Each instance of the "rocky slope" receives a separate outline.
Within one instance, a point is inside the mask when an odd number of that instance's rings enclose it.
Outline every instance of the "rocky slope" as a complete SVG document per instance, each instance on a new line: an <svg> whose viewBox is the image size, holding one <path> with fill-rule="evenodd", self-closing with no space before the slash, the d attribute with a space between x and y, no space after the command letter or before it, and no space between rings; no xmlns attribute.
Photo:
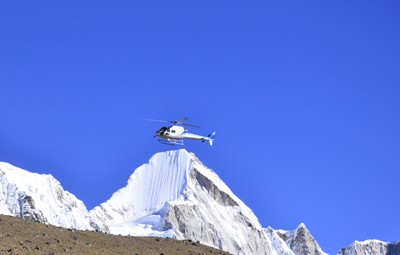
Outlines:
<svg viewBox="0 0 400 255"><path fill-rule="evenodd" d="M159 255L163 254L186 255L190 254L195 255L211 254L220 255L228 255L228 253L188 240L179 241L171 239L144 237L137 237L119 236L90 231L83 231L60 228L10 216L0 215L0 254L19 255L23 255L27 254L34 255L68 254L85 255L136 255Z"/></svg>

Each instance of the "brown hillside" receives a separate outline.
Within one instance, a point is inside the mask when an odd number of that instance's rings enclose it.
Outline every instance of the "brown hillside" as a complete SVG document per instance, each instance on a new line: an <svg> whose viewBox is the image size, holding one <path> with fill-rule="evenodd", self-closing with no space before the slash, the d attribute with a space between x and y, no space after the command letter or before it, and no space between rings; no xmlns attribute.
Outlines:
<svg viewBox="0 0 400 255"><path fill-rule="evenodd" d="M162 255L191 255L205 254L209 255L224 254L230 254L189 240L180 241L172 239L145 237L135 237L119 236L89 231L81 231L61 228L30 221L15 217L0 215L0 255L6 254L21 255L32 254L49 255L68 254L91 255L136 255Z"/></svg>

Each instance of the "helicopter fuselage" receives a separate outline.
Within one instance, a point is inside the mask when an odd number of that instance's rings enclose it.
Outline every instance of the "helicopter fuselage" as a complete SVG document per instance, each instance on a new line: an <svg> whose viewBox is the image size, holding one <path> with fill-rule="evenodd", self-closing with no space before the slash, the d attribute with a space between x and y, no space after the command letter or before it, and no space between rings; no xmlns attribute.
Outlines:
<svg viewBox="0 0 400 255"><path fill-rule="evenodd" d="M174 126L165 127L165 126L159 129L156 133L157 136L166 140L160 142L164 142L172 144L183 144L183 139L199 140L206 141L207 141L212 145L214 139L213 138L215 134L215 132L211 135L207 136L203 136L195 134L190 133L182 127L181 126L173 125Z"/></svg>

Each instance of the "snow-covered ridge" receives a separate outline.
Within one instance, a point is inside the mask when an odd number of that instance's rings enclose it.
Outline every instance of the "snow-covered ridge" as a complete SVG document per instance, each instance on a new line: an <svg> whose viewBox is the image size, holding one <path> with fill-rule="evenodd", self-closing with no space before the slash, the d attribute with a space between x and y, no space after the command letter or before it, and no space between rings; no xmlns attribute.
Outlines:
<svg viewBox="0 0 400 255"><path fill-rule="evenodd" d="M77 199L74 195L63 189L61 185L52 175L38 174L30 172L0 161L0 214L11 215L18 216L50 224L67 228L82 229L93 229L88 211L82 201Z"/></svg>
<svg viewBox="0 0 400 255"><path fill-rule="evenodd" d="M376 240L370 239L372 240L359 241L355 241L346 248L341 249L337 254L338 255L396 255L400 254L400 241L392 243L380 241L381 240Z"/></svg>

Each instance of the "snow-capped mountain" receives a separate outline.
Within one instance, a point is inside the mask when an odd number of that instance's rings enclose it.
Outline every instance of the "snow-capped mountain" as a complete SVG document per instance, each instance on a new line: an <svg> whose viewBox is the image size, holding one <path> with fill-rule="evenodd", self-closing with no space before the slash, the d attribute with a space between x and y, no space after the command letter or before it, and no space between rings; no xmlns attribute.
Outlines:
<svg viewBox="0 0 400 255"><path fill-rule="evenodd" d="M155 154L148 163L141 166L131 175L126 186L113 194L109 200L90 211L92 217L102 229L114 234L156 236L171 237L181 239L191 239L236 254L288 254L292 255L309 254L324 255L316 242L303 224L292 234L282 234L270 228L265 231L254 214L238 197L237 198L215 172L203 165L196 156L183 149Z"/></svg>
<svg viewBox="0 0 400 255"><path fill-rule="evenodd" d="M341 249L338 253L337 255L399 255L400 253L400 241L394 243L390 243L377 240L366 240L366 241L359 242L361 241L356 241L354 242L346 248Z"/></svg>
<svg viewBox="0 0 400 255"><path fill-rule="evenodd" d="M126 186L113 194L108 201L95 208L90 212L92 217L100 226L114 234L122 234L172 237L180 239L190 239L238 254L266 254L267 242L263 233L263 229L252 211L237 198L212 170L208 169L193 155L182 149L155 154L148 163L141 166L131 175Z"/></svg>
<svg viewBox="0 0 400 255"><path fill-rule="evenodd" d="M58 181L50 175L42 175L26 171L6 163L0 163L0 213L17 216L67 228L100 230L114 234L170 237L180 239L191 239L236 254L259 254L284 255L323 254L317 253L298 253L306 250L299 250L298 247L311 247L316 241L308 233L305 238L297 237L309 232L303 224L295 231L272 230L272 228L264 229L252 211L237 197L231 191L215 172L203 165L195 156L183 149L155 154L148 163L141 166L131 175L126 186L115 192L109 200L96 207L89 213L83 203L70 193L64 190Z"/></svg>
<svg viewBox="0 0 400 255"><path fill-rule="evenodd" d="M128 180L127 185L114 193L110 199L88 212L84 204L72 194L64 190L61 185L53 176L32 173L0 161L0 213L29 219L66 228L86 230L98 230L114 234L142 236L154 236L193 240L236 254L301 255L326 255L303 223L296 230L290 231L263 228L254 214L227 186L214 171L208 168L193 154L183 149L157 153L145 164L136 169ZM340 251L337 255L400 255L400 243L388 243L375 241L355 242L347 248Z"/></svg>
<svg viewBox="0 0 400 255"><path fill-rule="evenodd" d="M72 194L64 190L60 184L53 176L34 173L29 172L6 163L0 162L0 214L11 215L33 220L66 228L71 228L85 230L93 230L90 219L90 215L83 202L79 200Z"/></svg>

